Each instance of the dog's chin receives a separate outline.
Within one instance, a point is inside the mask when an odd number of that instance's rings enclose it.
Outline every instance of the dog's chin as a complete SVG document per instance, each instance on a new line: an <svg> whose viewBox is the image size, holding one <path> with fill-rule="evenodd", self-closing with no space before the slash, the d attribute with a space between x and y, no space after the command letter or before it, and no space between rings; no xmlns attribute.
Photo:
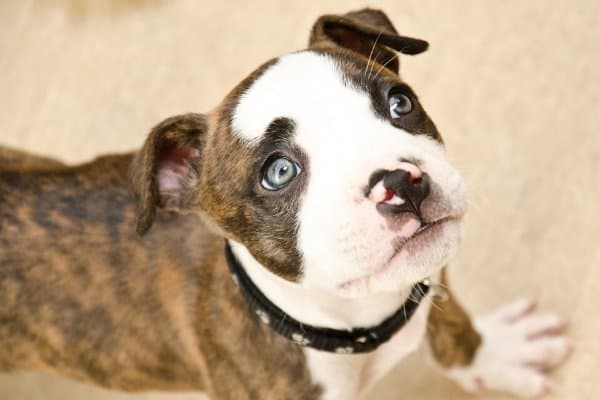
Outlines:
<svg viewBox="0 0 600 400"><path fill-rule="evenodd" d="M378 268L374 268L373 271L362 276L342 283L338 287L338 294L343 297L355 298L390 292L402 291L438 272L454 255L458 247L462 234L462 222L460 218L448 218L429 225L419 230L409 238L403 241L390 256L387 262Z"/></svg>

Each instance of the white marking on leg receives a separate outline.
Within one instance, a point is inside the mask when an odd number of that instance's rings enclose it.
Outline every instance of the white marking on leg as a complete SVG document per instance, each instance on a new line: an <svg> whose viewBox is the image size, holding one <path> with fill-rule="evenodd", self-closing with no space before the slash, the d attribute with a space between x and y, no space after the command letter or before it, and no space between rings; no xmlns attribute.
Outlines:
<svg viewBox="0 0 600 400"><path fill-rule="evenodd" d="M566 325L566 320L554 314L533 312L535 302L528 300L521 300L500 308L495 312L474 321L476 328L482 336L482 344L470 366L448 369L445 373L469 392L477 392L484 388L494 390L503 391L526 398L533 398L545 395L552 390L553 384L545 371L564 362L573 349L571 342L558 332Z"/></svg>

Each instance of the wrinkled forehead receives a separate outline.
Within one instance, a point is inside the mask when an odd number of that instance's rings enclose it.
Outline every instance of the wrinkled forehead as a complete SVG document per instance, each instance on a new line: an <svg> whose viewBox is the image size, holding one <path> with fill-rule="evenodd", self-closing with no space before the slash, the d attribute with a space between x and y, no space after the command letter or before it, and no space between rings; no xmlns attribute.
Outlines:
<svg viewBox="0 0 600 400"><path fill-rule="evenodd" d="M361 114L369 114L376 118L371 109L371 101L368 95L352 80L339 59L330 54L306 51L282 56L265 70L240 96L232 116L232 126L234 133L250 141L260 139L274 119L282 117L292 119L296 125L306 128L317 125L322 129L336 120L355 117Z"/></svg>

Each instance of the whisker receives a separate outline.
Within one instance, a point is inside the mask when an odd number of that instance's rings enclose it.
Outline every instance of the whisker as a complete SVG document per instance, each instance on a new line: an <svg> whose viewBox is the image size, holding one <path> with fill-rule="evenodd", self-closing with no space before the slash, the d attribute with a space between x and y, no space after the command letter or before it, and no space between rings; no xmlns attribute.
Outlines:
<svg viewBox="0 0 600 400"><path fill-rule="evenodd" d="M437 310L443 312L443 308L440 305L436 304L435 299L433 296L431 304L433 308L434 307Z"/></svg>
<svg viewBox="0 0 600 400"><path fill-rule="evenodd" d="M450 289L449 286L440 281L435 283L437 284L436 285L441 287L442 288L447 290Z"/></svg>
<svg viewBox="0 0 600 400"><path fill-rule="evenodd" d="M399 56L397 55L399 54L395 54L382 65L381 66L376 73L374 77L376 78L383 69L384 68L392 61Z"/></svg>
<svg viewBox="0 0 600 400"><path fill-rule="evenodd" d="M377 59L381 51L377 50L373 59L371 62L371 66L373 67L378 63L375 60ZM368 78L370 79L374 70L371 68L369 72Z"/></svg>
<svg viewBox="0 0 600 400"><path fill-rule="evenodd" d="M365 75L368 71L369 72L369 76L370 78L371 62L371 58L373 54L373 52L381 35L382 35L382 32L380 32L377 36L375 41L374 41L369 55L367 64L365 68Z"/></svg>

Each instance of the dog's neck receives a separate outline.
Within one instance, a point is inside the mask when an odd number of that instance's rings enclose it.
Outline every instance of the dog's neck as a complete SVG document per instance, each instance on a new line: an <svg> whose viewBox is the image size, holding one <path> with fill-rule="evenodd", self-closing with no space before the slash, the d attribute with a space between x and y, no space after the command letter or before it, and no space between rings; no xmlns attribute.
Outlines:
<svg viewBox="0 0 600 400"><path fill-rule="evenodd" d="M268 299L292 317L303 323L315 326L337 329L351 329L357 327L372 326L378 324L399 309L409 296L411 288L409 286L404 290L355 298L345 298L314 289L307 289L277 276L269 271L258 262L244 246L234 241L230 241L231 249L252 281Z"/></svg>

